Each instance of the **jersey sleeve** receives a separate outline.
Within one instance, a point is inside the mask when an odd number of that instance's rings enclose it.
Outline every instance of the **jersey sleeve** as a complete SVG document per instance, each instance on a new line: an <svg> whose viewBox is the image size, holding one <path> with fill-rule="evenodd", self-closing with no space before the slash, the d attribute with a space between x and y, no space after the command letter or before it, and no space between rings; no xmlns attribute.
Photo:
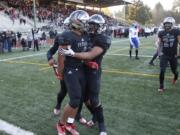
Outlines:
<svg viewBox="0 0 180 135"><path fill-rule="evenodd" d="M162 38L162 31L158 33L158 38Z"/></svg>
<svg viewBox="0 0 180 135"><path fill-rule="evenodd" d="M177 36L180 36L180 29L177 29Z"/></svg>
<svg viewBox="0 0 180 135"><path fill-rule="evenodd" d="M95 46L102 48L104 51L108 50L111 44L111 38L108 36L103 35L100 35L96 36L96 39L94 45Z"/></svg>
<svg viewBox="0 0 180 135"><path fill-rule="evenodd" d="M55 39L53 46L48 50L47 55L47 59L48 61L53 58L53 56L56 52L58 49L59 45L58 40L58 35Z"/></svg>
<svg viewBox="0 0 180 135"><path fill-rule="evenodd" d="M65 35L68 35L67 32L63 32L62 34L56 36L55 41L54 39L54 44L47 53L47 59L48 61L53 58L53 56L57 51L59 47L60 46L64 46L69 44L68 39L67 41L67 36Z"/></svg>

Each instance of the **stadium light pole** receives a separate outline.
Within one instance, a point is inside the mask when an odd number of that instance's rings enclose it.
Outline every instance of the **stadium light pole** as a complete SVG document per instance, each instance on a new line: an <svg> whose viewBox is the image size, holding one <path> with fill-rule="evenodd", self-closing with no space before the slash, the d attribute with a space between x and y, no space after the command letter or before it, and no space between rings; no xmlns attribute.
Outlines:
<svg viewBox="0 0 180 135"><path fill-rule="evenodd" d="M34 19L34 31L36 28L36 0L33 0L33 7Z"/></svg>

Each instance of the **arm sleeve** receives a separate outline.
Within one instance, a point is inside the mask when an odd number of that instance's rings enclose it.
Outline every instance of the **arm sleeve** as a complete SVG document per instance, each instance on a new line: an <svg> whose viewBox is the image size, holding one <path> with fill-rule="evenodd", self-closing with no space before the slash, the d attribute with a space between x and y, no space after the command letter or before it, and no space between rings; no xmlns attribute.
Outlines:
<svg viewBox="0 0 180 135"><path fill-rule="evenodd" d="M161 38L162 36L161 32L158 33L158 38Z"/></svg>
<svg viewBox="0 0 180 135"><path fill-rule="evenodd" d="M70 44L69 40L67 40L69 35L67 34L69 33L65 32L61 34L56 36L54 43L54 44L47 53L47 59L48 61L53 58L53 56L57 51L60 45L61 46L65 46Z"/></svg>
<svg viewBox="0 0 180 135"><path fill-rule="evenodd" d="M53 56L56 52L58 49L59 45L58 41L58 37L57 36L54 42L54 44L47 53L47 59L48 61L53 58Z"/></svg>

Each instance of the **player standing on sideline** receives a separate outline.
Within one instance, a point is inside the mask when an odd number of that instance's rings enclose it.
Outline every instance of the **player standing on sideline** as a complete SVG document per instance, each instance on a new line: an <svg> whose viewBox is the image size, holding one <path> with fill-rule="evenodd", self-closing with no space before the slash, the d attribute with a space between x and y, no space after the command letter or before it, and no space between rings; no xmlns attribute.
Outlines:
<svg viewBox="0 0 180 135"><path fill-rule="evenodd" d="M67 89L68 94L70 99L70 102L65 106L64 111L57 125L57 127L58 135L65 135L67 131L71 133L73 135L79 135L79 134L76 130L74 125L74 121L79 107L83 100L85 92L85 78L84 61L79 59L67 56L65 58L64 65L63 76ZM89 17L88 13L82 10L77 10L72 13L69 17L71 29L70 31L64 32L60 36L58 41L67 41L68 43L75 52L86 52L88 47L89 38L85 31L86 31L86 23L89 19ZM59 44L61 49L62 46L63 48L63 44Z"/></svg>
<svg viewBox="0 0 180 135"><path fill-rule="evenodd" d="M135 49L135 55L137 56L134 58L138 60L139 59L138 54L138 53L140 42L138 35L138 31L137 26L136 24L132 24L132 26L129 30L129 36L130 46L129 55L131 59L132 57L132 50L135 46L136 51Z"/></svg>
<svg viewBox="0 0 180 135"><path fill-rule="evenodd" d="M173 28L174 24L175 26L175 21L173 17L168 17L164 19L163 24L164 30L162 31L158 34L159 40L159 48L163 49L161 50L163 51L159 53L160 55L160 74L159 76L160 86L158 90L159 92L163 92L164 90L164 79L166 68L169 61L171 69L171 70L174 75L174 77L172 81L173 84L175 84L178 78L177 63L177 53L178 43L180 43L180 31L177 29Z"/></svg>
<svg viewBox="0 0 180 135"><path fill-rule="evenodd" d="M89 24L89 30L92 44L91 48L89 52L84 52L80 53L75 51L70 48L66 49L61 49L60 51L62 55L71 56L73 57L71 58L76 58L84 60L92 60L86 63L88 68L86 69L87 89L87 98L89 103L87 103L87 107L92 109L92 113L94 118L95 116L98 123L99 129L99 135L107 135L104 121L103 108L100 102L99 97L100 92L101 72L102 72L101 65L102 60L104 55L109 48L111 44L111 38L107 36L102 34L102 32L106 29L104 28L105 22L105 21L103 17L101 15L95 14L90 17ZM94 120L90 122L87 122L92 125L93 125L95 121Z"/></svg>

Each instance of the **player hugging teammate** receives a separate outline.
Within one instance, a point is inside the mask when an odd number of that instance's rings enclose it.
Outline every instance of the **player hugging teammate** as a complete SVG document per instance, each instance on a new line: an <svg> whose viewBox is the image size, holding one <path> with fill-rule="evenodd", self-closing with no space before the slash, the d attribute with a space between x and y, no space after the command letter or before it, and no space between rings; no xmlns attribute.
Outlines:
<svg viewBox="0 0 180 135"><path fill-rule="evenodd" d="M109 48L111 44L111 38L104 34L103 33L105 29L105 22L104 18L100 15L96 14L90 17L85 11L81 10L74 11L68 18L70 30L64 32L59 36L57 40L59 47L59 53L58 57L59 65L59 73L62 77L64 81L67 88L67 92L70 100L68 104L65 106L64 111L57 125L58 135L65 135L66 131L74 135L79 135L78 131L75 129L74 122L75 118L77 115L78 110L81 110L81 106L83 102L84 102L92 115L92 120L86 123L91 128L97 121L99 129L99 135L107 135L104 119L103 108L100 102L99 97L100 92L101 72L101 62L106 52Z"/></svg>

